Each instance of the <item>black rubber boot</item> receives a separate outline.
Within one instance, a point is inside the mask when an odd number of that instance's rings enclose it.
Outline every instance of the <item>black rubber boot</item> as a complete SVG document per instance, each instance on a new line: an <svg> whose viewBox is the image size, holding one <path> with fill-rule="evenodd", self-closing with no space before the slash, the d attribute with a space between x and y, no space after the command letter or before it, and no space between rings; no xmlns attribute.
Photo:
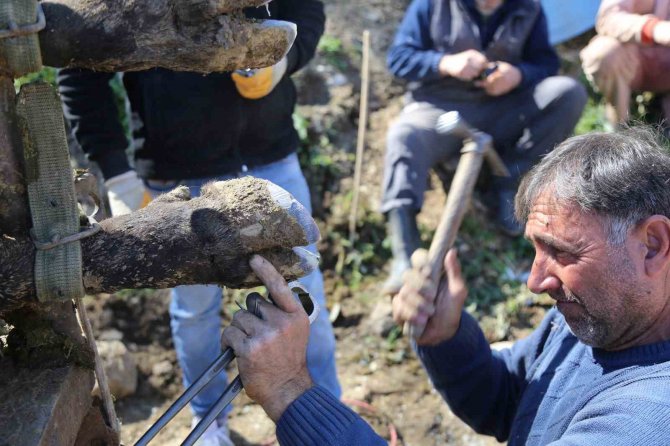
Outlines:
<svg viewBox="0 0 670 446"><path fill-rule="evenodd" d="M412 254L420 245L420 240L418 228L416 220L416 211L410 206L403 206L389 210L387 215L388 219L388 232L391 239L393 258L390 274L383 286L382 291L385 294L396 294L400 289L402 285L402 279L403 273L411 267L410 259Z"/></svg>

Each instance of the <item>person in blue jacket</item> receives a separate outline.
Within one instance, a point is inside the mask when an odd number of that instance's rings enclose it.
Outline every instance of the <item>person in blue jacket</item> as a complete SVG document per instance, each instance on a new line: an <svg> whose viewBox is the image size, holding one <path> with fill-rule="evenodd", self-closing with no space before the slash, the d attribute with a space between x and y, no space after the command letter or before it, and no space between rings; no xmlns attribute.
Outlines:
<svg viewBox="0 0 670 446"><path fill-rule="evenodd" d="M522 229L514 219L512 201L520 177L542 156L570 135L580 116L587 99L585 89L574 79L555 75L559 67L559 59L549 42L546 21L539 0L412 0L388 53L388 67L392 74L409 82L405 108L388 130L381 210L387 217L393 253L391 273L384 287L385 294L394 294L400 289L402 273L409 268L411 254L420 244L415 215L422 207L430 169L458 158L462 143L457 137L437 134L435 127L438 117L447 111L457 111L472 126L492 136L495 147L513 176L493 179L489 201L499 228L508 235L519 235Z"/></svg>
<svg viewBox="0 0 670 446"><path fill-rule="evenodd" d="M650 131L642 129L613 134L599 133L570 138L542 160L522 181L516 197L516 214L525 225L525 234L535 247L535 257L527 286L535 293L547 293L557 302L530 336L501 351L492 351L476 321L463 310L467 292L454 249L445 257L445 277L439 287L429 279L429 271L415 263L393 304L396 323L426 324L424 333L413 344L429 377L452 411L479 433L491 435L511 446L573 446L577 445L642 446L670 444L670 220L670 154L658 145ZM232 325L223 332L223 344L233 346L247 395L257 401L277 424L277 436L281 445L350 446L387 444L360 417L311 380L305 366L305 347L310 326L305 314L270 263L256 256L250 266L267 285L277 306L262 302L262 320L245 311L238 312Z"/></svg>

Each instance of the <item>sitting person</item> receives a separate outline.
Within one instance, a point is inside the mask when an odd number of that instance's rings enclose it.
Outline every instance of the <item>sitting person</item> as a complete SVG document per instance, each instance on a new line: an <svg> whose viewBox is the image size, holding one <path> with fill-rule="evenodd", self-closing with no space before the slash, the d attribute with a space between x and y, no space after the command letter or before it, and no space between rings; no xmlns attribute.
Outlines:
<svg viewBox="0 0 670 446"><path fill-rule="evenodd" d="M467 291L454 250L445 259L446 278L438 288L419 267L411 270L401 291L394 299L394 317L398 323L426 324L426 330L416 342L416 350L433 384L454 412L478 432L492 435L511 446L558 446L581 445L642 446L670 444L670 201L670 156L644 129L620 134L594 134L571 138L547 155L523 180L516 197L516 213L525 224L526 237L533 243L536 253L527 286L535 293L547 293L557 302L530 336L515 343L510 349L492 351L476 321L463 310ZM281 445L386 445L362 419L310 379L305 363L309 325L305 314L271 264L256 256L250 264L271 293L278 307L262 302L260 319L243 310L237 313L231 326L224 330L222 344L234 348L246 393L260 404L277 424L277 436Z"/></svg>
<svg viewBox="0 0 670 446"><path fill-rule="evenodd" d="M469 124L493 137L495 147L511 173L511 178L495 179L491 189L494 193L493 206L498 224L506 234L519 235L522 230L513 219L512 200L521 175L571 133L586 103L585 89L572 78L553 76L559 68L559 60L548 40L546 21L538 0L414 0L409 7L388 54L388 67L395 76L410 81L408 103L388 133L381 211L387 215L394 259L391 275L384 287L384 293L393 294L400 288L402 272L409 268L409 256L420 244L415 214L421 209L430 169L443 161L457 159L463 142L454 136L438 134L435 129L437 118L447 111L458 111Z"/></svg>
<svg viewBox="0 0 670 446"><path fill-rule="evenodd" d="M597 34L580 54L584 71L587 77L603 95L606 101L606 116L611 126L626 122L629 118L631 91L650 91L662 94L661 104L665 119L670 118L670 96L665 93L670 92L670 48L670 0L603 0L598 13L596 25Z"/></svg>

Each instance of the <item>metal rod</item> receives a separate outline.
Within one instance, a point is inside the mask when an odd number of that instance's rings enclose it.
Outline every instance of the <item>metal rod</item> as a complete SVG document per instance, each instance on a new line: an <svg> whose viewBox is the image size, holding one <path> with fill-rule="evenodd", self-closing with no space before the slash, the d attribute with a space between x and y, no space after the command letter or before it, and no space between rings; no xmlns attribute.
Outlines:
<svg viewBox="0 0 670 446"><path fill-rule="evenodd" d="M149 429L135 444L135 446L146 446L171 419L194 398L197 393L203 388L231 362L234 358L234 352L231 348L227 348L202 374L192 385L187 388L184 392L168 409Z"/></svg>
<svg viewBox="0 0 670 446"><path fill-rule="evenodd" d="M226 388L223 394L215 404L191 432L181 445L182 446L192 446L203 434L209 426L232 401L241 391L243 387L241 379L238 375Z"/></svg>
<svg viewBox="0 0 670 446"><path fill-rule="evenodd" d="M133 446L146 446L171 419L192 400L194 396L232 361L235 357L234 352L231 348L226 348L224 352L219 356L197 380L188 387L185 391ZM242 381L238 375L226 388L214 405L183 442L181 446L189 446L194 444L203 434L209 426L243 389ZM302 284L296 281L292 281L288 285L294 295L303 306L308 314L310 326L318 315L320 310L319 306ZM247 310L258 317L262 317L258 305L258 300L252 300L254 305L250 305L250 294L247 298ZM269 301L273 302L271 296L267 296ZM238 303L241 309L243 307Z"/></svg>

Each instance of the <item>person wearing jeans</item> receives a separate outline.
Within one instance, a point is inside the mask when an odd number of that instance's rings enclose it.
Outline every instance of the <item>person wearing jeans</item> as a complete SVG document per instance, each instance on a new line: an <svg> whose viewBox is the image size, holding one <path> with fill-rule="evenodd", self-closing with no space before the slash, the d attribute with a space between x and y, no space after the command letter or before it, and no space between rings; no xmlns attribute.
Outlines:
<svg viewBox="0 0 670 446"><path fill-rule="evenodd" d="M149 198L180 184L188 185L196 196L201 185L210 180L252 175L272 181L290 192L306 207L310 206L308 189L295 154L300 142L292 117L296 102L296 91L290 76L308 63L313 56L325 25L323 2L316 0L274 0L265 7L244 9L249 18L283 20L297 24L297 37L289 52L275 65L260 69L229 73L211 73L207 75L158 69L124 73L123 80L130 105L133 155L132 169L126 155L127 140L120 122L114 96L109 84L113 74L76 69L62 69L57 76L65 113L77 140L91 161L97 162L104 176L113 216L132 212L147 202ZM176 287L172 293L171 316L174 342L187 386L221 353L215 340L219 338L221 291L218 287L205 284L200 286ZM321 272L316 271L303 280L305 286L325 309L312 330L308 362L313 378L336 397L340 397L340 387L336 378L334 336L325 307ZM225 389L226 377L222 374L191 403L195 424ZM202 446L231 446L224 413L199 440Z"/></svg>
<svg viewBox="0 0 670 446"><path fill-rule="evenodd" d="M221 347L219 340L221 319L220 314L222 291L217 285L189 285L176 287L171 291L172 299L170 307L171 325L177 356L183 370L183 383L186 388L200 375L220 353ZM320 385L339 398L341 391L337 377L334 354L335 340L326 307L322 273L317 270L300 280L321 308L321 312L311 327L307 353L309 370L311 375L318 378ZM310 196L307 183L301 171L297 156L294 152L282 160L237 173L211 178L177 181L145 181L146 189L155 197L180 185L188 186L192 197L199 196L201 186L212 181L221 181L244 176L251 176L272 182L290 193L311 212ZM197 417L203 417L220 396L228 381L224 371L213 380L192 400L191 404ZM219 415L220 425L224 423L230 409L229 405L228 412ZM314 253L318 253L314 244L307 248ZM202 342L203 338L213 341Z"/></svg>

